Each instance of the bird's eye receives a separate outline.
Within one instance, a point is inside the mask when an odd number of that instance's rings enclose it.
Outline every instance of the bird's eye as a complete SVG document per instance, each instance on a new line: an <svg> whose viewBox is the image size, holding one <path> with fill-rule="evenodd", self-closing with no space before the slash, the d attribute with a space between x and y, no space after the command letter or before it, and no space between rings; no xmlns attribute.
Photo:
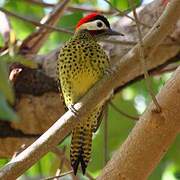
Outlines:
<svg viewBox="0 0 180 180"><path fill-rule="evenodd" d="M101 28L103 25L103 23L99 21L98 23L97 21L97 27Z"/></svg>

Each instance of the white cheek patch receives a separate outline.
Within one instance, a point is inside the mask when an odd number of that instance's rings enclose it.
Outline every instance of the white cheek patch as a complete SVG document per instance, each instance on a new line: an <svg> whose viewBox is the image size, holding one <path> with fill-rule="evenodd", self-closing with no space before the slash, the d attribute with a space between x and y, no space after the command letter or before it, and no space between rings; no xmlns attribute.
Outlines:
<svg viewBox="0 0 180 180"><path fill-rule="evenodd" d="M79 28L80 29L95 30L99 30L108 29L108 28L104 23L104 22L100 20L96 20L94 21L88 22L81 25ZM102 23L102 27L98 28L100 27L97 27L97 23L100 22Z"/></svg>

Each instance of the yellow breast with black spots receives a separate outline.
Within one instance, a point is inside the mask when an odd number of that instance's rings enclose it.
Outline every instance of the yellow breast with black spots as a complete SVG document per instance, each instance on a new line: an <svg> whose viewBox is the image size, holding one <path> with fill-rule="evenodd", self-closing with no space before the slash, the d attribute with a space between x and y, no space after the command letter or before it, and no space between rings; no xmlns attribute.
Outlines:
<svg viewBox="0 0 180 180"><path fill-rule="evenodd" d="M65 101L65 102L67 106L73 104L78 101L80 97L81 97L100 79L103 75L105 70L109 65L108 57L107 56L104 51L101 47L90 35L86 34L80 34L79 36L77 35L68 42L61 50L59 55L58 64L58 75L61 83L61 87Z"/></svg>
<svg viewBox="0 0 180 180"><path fill-rule="evenodd" d="M72 90L74 91L75 97L77 97L78 100L82 95L86 93L89 88L98 80L98 77L93 75L93 72L89 72L86 70L81 72L78 75L73 78L74 79L72 83ZM76 98L73 99L76 100Z"/></svg>

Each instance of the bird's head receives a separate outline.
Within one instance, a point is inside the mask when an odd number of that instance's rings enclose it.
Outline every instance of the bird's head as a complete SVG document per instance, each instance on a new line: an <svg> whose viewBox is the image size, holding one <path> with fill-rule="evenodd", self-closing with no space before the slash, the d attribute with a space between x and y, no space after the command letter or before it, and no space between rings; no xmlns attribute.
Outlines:
<svg viewBox="0 0 180 180"><path fill-rule="evenodd" d="M111 29L110 24L106 18L102 15L98 13L92 13L88 15L81 19L80 20L77 24L76 27L76 32L78 32L83 30L87 31L93 36L97 37L101 37L115 35L119 35L123 36L124 35Z"/></svg>

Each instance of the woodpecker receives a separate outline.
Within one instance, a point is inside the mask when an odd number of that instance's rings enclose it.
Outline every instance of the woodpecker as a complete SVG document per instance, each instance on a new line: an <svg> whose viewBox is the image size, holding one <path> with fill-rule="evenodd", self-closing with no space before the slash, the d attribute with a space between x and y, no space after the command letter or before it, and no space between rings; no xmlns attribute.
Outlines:
<svg viewBox="0 0 180 180"><path fill-rule="evenodd" d="M109 66L109 61L108 57L102 47L97 42L99 38L101 38L113 35L123 35L119 33L112 30L108 21L104 16L98 13L91 13L80 20L77 24L74 35L61 49L58 57L57 64L57 71L59 83L58 84L64 98L65 104L69 109L73 110L73 105L101 78ZM85 174L86 168L90 160L91 149L92 143L92 137L93 133L97 130L101 117L102 117L103 105L102 103L96 105L87 118L83 123L78 123L76 127L73 129L72 134L70 154L71 165L76 176L79 164L81 164L81 168L84 175Z"/></svg>

